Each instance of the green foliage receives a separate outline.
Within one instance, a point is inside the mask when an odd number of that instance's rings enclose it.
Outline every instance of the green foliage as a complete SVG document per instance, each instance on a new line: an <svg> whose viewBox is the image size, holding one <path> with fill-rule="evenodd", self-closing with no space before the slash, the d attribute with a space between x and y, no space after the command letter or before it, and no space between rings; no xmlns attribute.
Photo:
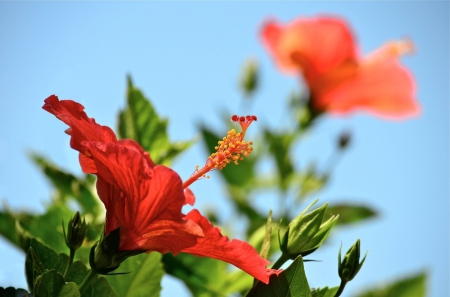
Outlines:
<svg viewBox="0 0 450 297"><path fill-rule="evenodd" d="M310 297L334 297L339 288L340 287L327 288L329 287L323 287L325 288L316 289L312 289L311 292L312 296Z"/></svg>
<svg viewBox="0 0 450 297"><path fill-rule="evenodd" d="M120 267L120 271L129 272L128 274L107 276L112 287L119 297L136 297L159 296L161 288L160 283L164 273L163 267L161 261L162 255L158 253L154 252L150 254L142 254L128 258Z"/></svg>
<svg viewBox="0 0 450 297"><path fill-rule="evenodd" d="M60 293L59 297L79 297L81 296L77 286L74 282L69 282L64 284L60 292Z"/></svg>
<svg viewBox="0 0 450 297"><path fill-rule="evenodd" d="M263 259L268 259L269 254L270 250L271 243L272 225L272 210L270 210L267 221L266 226L265 235L261 246L260 253L261 257L265 258Z"/></svg>
<svg viewBox="0 0 450 297"><path fill-rule="evenodd" d="M20 221L28 225L33 219L33 215L26 213L22 212L18 213L12 213L4 202L4 209L0 213L0 234L11 243L16 246L20 247L19 237L18 237L15 226L16 226L16 221Z"/></svg>
<svg viewBox="0 0 450 297"><path fill-rule="evenodd" d="M328 175L326 174L319 173L314 163L311 163L303 172L299 172L297 175L298 182L300 186L300 191L299 191L297 199L301 201L310 195L320 190L325 186L328 179Z"/></svg>
<svg viewBox="0 0 450 297"><path fill-rule="evenodd" d="M424 272L422 272L417 274L397 281L386 286L373 288L361 294L357 295L357 297L421 297L426 297L426 288L427 274Z"/></svg>
<svg viewBox="0 0 450 297"><path fill-rule="evenodd" d="M271 297L275 296L292 297L311 297L311 292L306 277L303 265L303 260L300 255L295 261L293 261L289 267L278 275L271 275L269 282L267 285L263 283L259 282L254 286L246 296L249 297L265 297L263 296Z"/></svg>
<svg viewBox="0 0 450 297"><path fill-rule="evenodd" d="M286 191L290 183L290 179L294 171L294 167L290 158L290 150L294 140L294 136L291 132L279 134L267 130L264 132L264 136L268 143L270 152L274 158L276 162L278 173L279 183L281 190Z"/></svg>
<svg viewBox="0 0 450 297"><path fill-rule="evenodd" d="M130 77L128 77L127 106L119 114L118 133L120 138L132 139L138 142L146 151L150 153L152 160L157 164L169 164L172 159L191 145L194 141L172 143L169 139L167 131L168 120L159 117L155 109L150 102L139 89L134 86Z"/></svg>
<svg viewBox="0 0 450 297"><path fill-rule="evenodd" d="M40 297L58 297L64 285L64 279L62 274L58 272L53 269L47 270L41 274L37 277L34 283L34 289L33 291L35 296Z"/></svg>
<svg viewBox="0 0 450 297"><path fill-rule="evenodd" d="M166 272L182 280L190 290L194 296L198 297L219 296L225 296L224 289L226 288L225 281L227 275L226 271L227 263L214 259L197 257L187 254L180 253L175 257L170 254L164 254L163 257L164 268Z"/></svg>
<svg viewBox="0 0 450 297"><path fill-rule="evenodd" d="M377 216L377 212L369 207L368 206L353 204L336 204L328 206L327 210L326 219L333 215L339 215L339 219L336 225L346 225L358 223L364 220L373 218Z"/></svg>
<svg viewBox="0 0 450 297"><path fill-rule="evenodd" d="M54 186L56 190L56 195L55 199L58 201L67 202L66 200L70 198L74 198L76 202L80 205L84 213L92 213L95 219L100 211L100 202L93 190L94 183L95 179L91 178L87 175L85 179L80 179L71 174L64 171L42 156L36 153L30 153L30 157Z"/></svg>

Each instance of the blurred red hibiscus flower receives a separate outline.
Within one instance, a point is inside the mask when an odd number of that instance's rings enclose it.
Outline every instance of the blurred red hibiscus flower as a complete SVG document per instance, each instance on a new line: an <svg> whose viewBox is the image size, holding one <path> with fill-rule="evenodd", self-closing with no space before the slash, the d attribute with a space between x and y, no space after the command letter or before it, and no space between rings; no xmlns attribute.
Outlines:
<svg viewBox="0 0 450 297"><path fill-rule="evenodd" d="M275 21L269 21L263 26L262 33L263 42L273 56L279 67L288 73L301 74L310 90L310 98L312 106L316 111L338 114L345 114L360 109L365 110L386 118L399 119L416 115L421 111L415 99L415 82L410 72L398 62L398 57L412 51L413 47L412 42L408 40L387 43L374 52L363 58L359 57L357 47L353 36L346 22L341 19L333 17L317 17L315 18L299 18L286 25L282 25Z"/></svg>

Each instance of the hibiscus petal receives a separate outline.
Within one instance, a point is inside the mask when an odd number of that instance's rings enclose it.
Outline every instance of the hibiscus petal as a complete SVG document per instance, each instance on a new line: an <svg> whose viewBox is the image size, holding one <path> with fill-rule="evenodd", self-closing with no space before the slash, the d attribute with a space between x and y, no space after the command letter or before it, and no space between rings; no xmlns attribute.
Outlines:
<svg viewBox="0 0 450 297"><path fill-rule="evenodd" d="M209 257L224 261L234 265L259 280L267 284L269 280L269 276L279 271L264 268L269 264L269 261L263 259L253 247L246 242L234 239L230 241L227 237L222 235L219 228L213 226L206 217L202 216L198 211L194 209L186 215L186 219L191 220L200 225L204 233L204 237L197 239L197 245L182 250L182 252L204 257Z"/></svg>
<svg viewBox="0 0 450 297"><path fill-rule="evenodd" d="M415 85L413 77L407 69L399 64L395 59L388 59L361 65L356 75L341 84L332 90L323 94L316 96L315 103L320 108L336 114L344 114L359 109L365 110L386 118L399 119L418 115L421 109L415 99Z"/></svg>
<svg viewBox="0 0 450 297"><path fill-rule="evenodd" d="M282 26L273 21L268 22L263 28L262 34L263 42L272 54L280 68L285 71L291 73L297 73L301 70L310 86L320 75L329 71L342 63L347 63L356 59L357 55L357 49L352 34L344 21L338 18L328 17L309 18L298 19L287 25Z"/></svg>
<svg viewBox="0 0 450 297"><path fill-rule="evenodd" d="M193 221L180 219L179 221L154 219L150 224L146 226L145 231L141 230L125 230L124 235L121 228L121 238L123 241L119 249L122 250L146 250L147 252L156 251L162 253L170 252L175 255L184 249L195 245L200 237L204 236L203 230Z"/></svg>
<svg viewBox="0 0 450 297"><path fill-rule="evenodd" d="M55 115L59 119L71 127L65 131L72 136L71 137L70 146L81 153L85 153L85 149L82 145L83 141L117 142L116 134L108 127L97 124L93 118L89 118L84 111L84 106L71 100L59 100L57 96L51 95L44 101L45 103L42 108L47 111ZM94 164L80 157L80 160L82 168L85 173L92 173L96 170L91 166Z"/></svg>
<svg viewBox="0 0 450 297"><path fill-rule="evenodd" d="M100 182L97 187L99 195L108 211L107 220L118 221L107 225L106 233L120 226L121 232L129 236L123 248L130 249L134 246L150 248L158 247L158 252L163 250L162 242L178 240L173 236L181 236L185 239L180 238L179 242L167 246L166 250L176 253L180 248L172 250L171 246L181 246L192 245L193 240L203 234L202 229L196 225L183 219L184 215L181 210L186 198L182 186L181 178L172 169L158 165L153 168L147 162L148 154L134 148L132 141L123 142L119 141L115 144L110 143L84 142L98 171L97 174ZM149 238L153 235L158 237L159 243L153 242L144 244L145 238ZM170 230L174 227L178 230ZM152 241L157 239L148 239Z"/></svg>

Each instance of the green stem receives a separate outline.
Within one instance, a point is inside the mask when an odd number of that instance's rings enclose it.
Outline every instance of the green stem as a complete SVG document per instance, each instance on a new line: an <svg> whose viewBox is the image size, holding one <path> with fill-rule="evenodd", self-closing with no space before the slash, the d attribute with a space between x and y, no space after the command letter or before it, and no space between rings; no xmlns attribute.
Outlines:
<svg viewBox="0 0 450 297"><path fill-rule="evenodd" d="M289 260L289 256L283 253L277 261L273 264L272 269L279 269L285 262Z"/></svg>
<svg viewBox="0 0 450 297"><path fill-rule="evenodd" d="M85 278L82 283L79 287L79 292L82 293L86 288L92 280L97 274L98 273L91 269Z"/></svg>
<svg viewBox="0 0 450 297"><path fill-rule="evenodd" d="M76 250L74 249L70 249L70 253L69 260L68 264L64 273L64 278L67 282L67 276L68 278L69 271L73 262L75 253Z"/></svg>
<svg viewBox="0 0 450 297"><path fill-rule="evenodd" d="M339 297L342 293L344 289L347 282L343 280L342 279L339 287L339 288L334 297Z"/></svg>

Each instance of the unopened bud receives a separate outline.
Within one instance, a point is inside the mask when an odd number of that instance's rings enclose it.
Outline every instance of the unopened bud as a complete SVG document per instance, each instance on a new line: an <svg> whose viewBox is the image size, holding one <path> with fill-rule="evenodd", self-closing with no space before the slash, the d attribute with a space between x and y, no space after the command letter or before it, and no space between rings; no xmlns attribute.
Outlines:
<svg viewBox="0 0 450 297"><path fill-rule="evenodd" d="M342 150L346 149L349 144L351 140L351 133L348 131L341 133L338 139L338 147L341 151Z"/></svg>
<svg viewBox="0 0 450 297"><path fill-rule="evenodd" d="M353 246L349 249L345 255L341 263L341 252L342 244L339 250L338 261L338 272L339 276L343 282L348 282L352 280L356 275L359 271L363 264L367 256L367 252L361 262L359 262L360 256L360 240L358 239Z"/></svg>
<svg viewBox="0 0 450 297"><path fill-rule="evenodd" d="M258 79L259 81L258 74L258 64L255 60L249 59L250 60L246 61L243 67L242 72L239 83L240 87L241 88L243 92L247 97L252 95L258 86Z"/></svg>
<svg viewBox="0 0 450 297"><path fill-rule="evenodd" d="M328 203L308 213L305 212L319 200L316 200L309 206L298 216L290 223L280 243L281 251L291 259L295 259L300 255L303 257L317 250L326 239L330 231L338 219L338 215L331 216L327 221L323 222Z"/></svg>
<svg viewBox="0 0 450 297"><path fill-rule="evenodd" d="M63 228L66 244L69 249L74 250L78 249L82 244L88 230L88 224L86 224L85 219L81 219L80 213L77 211L74 217L69 220L67 234L65 233L64 224L63 222Z"/></svg>

